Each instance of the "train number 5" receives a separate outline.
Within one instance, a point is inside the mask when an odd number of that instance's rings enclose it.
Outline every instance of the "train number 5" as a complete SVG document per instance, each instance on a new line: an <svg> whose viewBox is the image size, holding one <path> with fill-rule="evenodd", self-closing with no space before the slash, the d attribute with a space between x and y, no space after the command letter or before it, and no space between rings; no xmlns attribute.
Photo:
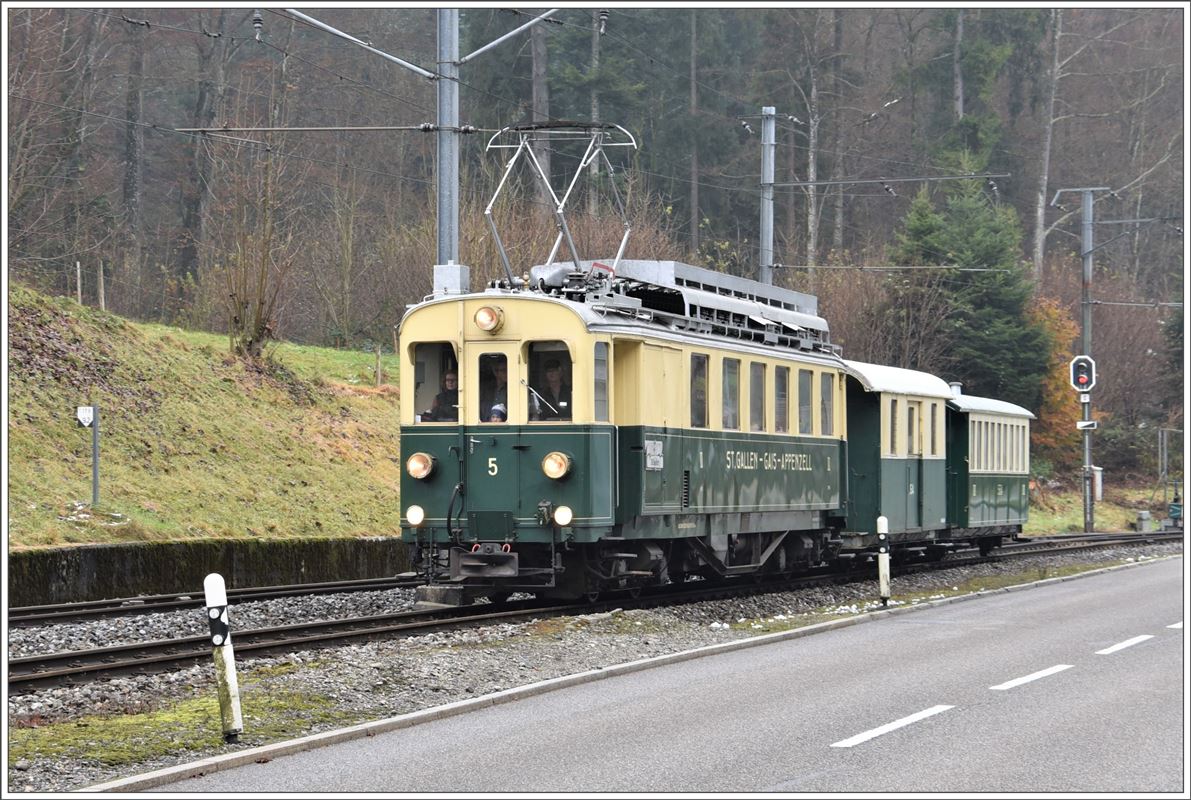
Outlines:
<svg viewBox="0 0 1191 800"><path fill-rule="evenodd" d="M494 476L498 474L498 467L495 456L488 459L488 473L490 476Z"/></svg>

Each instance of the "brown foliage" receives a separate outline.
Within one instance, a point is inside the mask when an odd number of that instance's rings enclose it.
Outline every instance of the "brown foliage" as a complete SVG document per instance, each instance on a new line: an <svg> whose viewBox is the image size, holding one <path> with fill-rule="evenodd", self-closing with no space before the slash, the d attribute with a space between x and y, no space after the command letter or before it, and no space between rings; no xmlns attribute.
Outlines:
<svg viewBox="0 0 1191 800"><path fill-rule="evenodd" d="M1078 335L1078 329L1074 319L1057 298L1038 296L1028 309L1029 322L1042 326L1053 343L1051 354L1042 388L1042 403L1038 416L1031 427L1031 445L1035 456L1050 461L1058 468L1067 469L1075 467L1080 461L1080 435L1076 428L1076 422L1081 416L1079 397L1069 383L1069 364L1071 356L1071 345Z"/></svg>

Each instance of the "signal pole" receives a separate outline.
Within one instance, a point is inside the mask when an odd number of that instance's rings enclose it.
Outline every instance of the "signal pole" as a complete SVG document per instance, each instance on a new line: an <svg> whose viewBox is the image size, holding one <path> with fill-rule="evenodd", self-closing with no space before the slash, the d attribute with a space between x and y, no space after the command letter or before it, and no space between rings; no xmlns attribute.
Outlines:
<svg viewBox="0 0 1191 800"><path fill-rule="evenodd" d="M1110 187L1062 188L1056 191L1051 205L1056 206L1059 195L1065 192L1080 192L1082 196L1081 204L1082 234L1081 238L1082 276L1081 326L1081 356L1092 357L1091 286L1093 271L1094 233L1094 203L1092 193L1099 191L1111 191ZM1092 487L1093 475L1091 445L1092 425L1090 392L1080 392L1082 410L1082 423L1079 427L1083 433L1083 478L1084 532L1094 531L1094 497Z"/></svg>

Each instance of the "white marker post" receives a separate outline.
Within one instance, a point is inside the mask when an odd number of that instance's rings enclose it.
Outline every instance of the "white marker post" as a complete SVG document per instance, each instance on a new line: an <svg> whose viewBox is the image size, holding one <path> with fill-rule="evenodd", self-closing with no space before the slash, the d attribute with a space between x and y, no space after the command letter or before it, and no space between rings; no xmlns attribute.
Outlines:
<svg viewBox="0 0 1191 800"><path fill-rule="evenodd" d="M888 537L888 518L880 515L877 519L877 528L879 548L877 557L880 597L883 606L887 606L891 596L890 577L890 545Z"/></svg>
<svg viewBox="0 0 1191 800"><path fill-rule="evenodd" d="M237 678L227 608L228 604L224 578L217 573L211 573L204 580L205 602L213 647L213 653L217 674L217 688L219 699L223 736L225 743L235 743L243 729Z"/></svg>
<svg viewBox="0 0 1191 800"><path fill-rule="evenodd" d="M92 511L97 510L99 503L99 406L76 406L76 418L81 427L91 427L92 433Z"/></svg>

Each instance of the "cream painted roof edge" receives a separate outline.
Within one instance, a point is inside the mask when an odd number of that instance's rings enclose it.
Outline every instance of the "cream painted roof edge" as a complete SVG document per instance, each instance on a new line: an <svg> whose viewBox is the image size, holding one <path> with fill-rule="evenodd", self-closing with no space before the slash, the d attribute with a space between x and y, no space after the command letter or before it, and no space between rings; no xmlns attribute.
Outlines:
<svg viewBox="0 0 1191 800"><path fill-rule="evenodd" d="M919 371L847 360L842 360L849 374L858 379L867 391L933 397L950 399L953 395L947 382L933 375Z"/></svg>

